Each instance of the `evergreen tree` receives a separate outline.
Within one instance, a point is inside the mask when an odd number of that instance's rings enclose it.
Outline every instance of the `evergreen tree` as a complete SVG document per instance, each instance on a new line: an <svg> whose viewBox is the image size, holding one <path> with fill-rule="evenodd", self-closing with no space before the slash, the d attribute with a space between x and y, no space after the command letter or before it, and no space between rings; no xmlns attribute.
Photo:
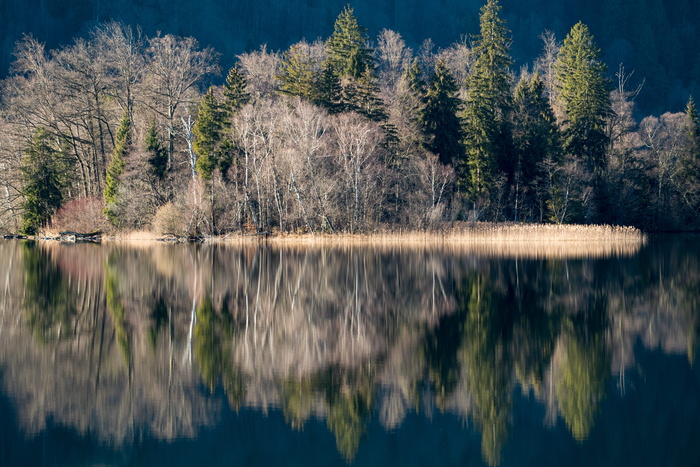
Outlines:
<svg viewBox="0 0 700 467"><path fill-rule="evenodd" d="M318 78L317 87L317 95L315 103L320 106L326 108L327 111L332 114L343 111L342 98L342 89L339 77L330 63L326 61Z"/></svg>
<svg viewBox="0 0 700 467"><path fill-rule="evenodd" d="M357 80L353 80L349 85L352 89L352 94L347 103L347 108L357 112L371 120L378 122L385 121L387 117L385 105L379 97L379 89L370 69L366 69L362 75Z"/></svg>
<svg viewBox="0 0 700 467"><path fill-rule="evenodd" d="M158 136L157 130L154 122L152 122L147 131L145 142L145 148L148 155L148 162L152 172L156 178L161 180L164 178L167 168L167 161L168 157L167 152L167 148L163 145Z"/></svg>
<svg viewBox="0 0 700 467"><path fill-rule="evenodd" d="M63 201L63 191L64 183L59 162L57 158L57 152L51 145L50 136L43 128L39 128L35 133L34 137L26 151L22 161L22 173L25 184L23 193L24 197L21 232L28 235L36 234L39 229L46 226L52 216L61 205Z"/></svg>
<svg viewBox="0 0 700 467"><path fill-rule="evenodd" d="M536 220L541 222L548 217L546 210L547 203L545 178L541 168L543 163L555 164L559 158L559 135L554 114L549 103L544 83L539 74L530 75L526 74L522 76L514 92L512 119L512 127L515 167L512 184L513 196L513 220Z"/></svg>
<svg viewBox="0 0 700 467"><path fill-rule="evenodd" d="M193 128L194 140L193 147L198 157L196 167L203 179L210 180L214 170L219 169L224 174L231 163L229 158L221 152L221 143L223 139L223 133L225 126L225 113L217 102L211 87L200 102L196 121Z"/></svg>
<svg viewBox="0 0 700 467"><path fill-rule="evenodd" d="M507 113L510 107L511 65L509 32L504 21L499 15L501 8L497 0L488 0L481 10L480 23L480 35L476 37L473 52L475 59L472 71L468 77L463 115L465 144L466 150L466 164L457 164L458 184L470 194L473 199L488 193L491 187L498 163L499 154L503 153L503 148L509 145L506 135Z"/></svg>
<svg viewBox="0 0 700 467"><path fill-rule="evenodd" d="M354 15L354 11L350 6L346 6L335 22L333 33L326 43L326 49L329 63L340 78L358 78L364 74L367 69L374 70L374 60L372 50L368 47L369 39L364 28L359 25Z"/></svg>
<svg viewBox="0 0 700 467"><path fill-rule="evenodd" d="M680 193L685 205L688 209L689 215L685 221L686 226L696 228L700 219L700 116L694 102L691 96L687 102L686 111L686 131L687 145L681 157L680 164L680 169L676 178Z"/></svg>
<svg viewBox="0 0 700 467"><path fill-rule="evenodd" d="M407 67L404 73L404 78L407 82L411 90L419 95L424 96L425 92L426 83L423 79L422 72L419 59L415 57L410 66Z"/></svg>
<svg viewBox="0 0 700 467"><path fill-rule="evenodd" d="M599 176L604 168L608 138L605 131L605 122L611 111L611 105L609 93L610 83L606 76L607 66L600 60L600 53L587 26L580 22L574 26L566 37L555 64L555 83L560 107L564 113L563 132L563 147L566 152L586 164L588 168Z"/></svg>
<svg viewBox="0 0 700 467"><path fill-rule="evenodd" d="M279 81L279 89L281 93L293 96L298 96L308 101L312 102L317 99L317 84L319 80L319 74L316 70L316 63L304 48L308 46L304 43L300 43L291 46L288 50L283 53L280 71L277 77Z"/></svg>
<svg viewBox="0 0 700 467"><path fill-rule="evenodd" d="M106 184L104 192L105 207L103 211L109 222L116 226L118 223L117 211L119 202L118 195L121 178L124 172L126 164L125 158L131 144L131 122L129 112L125 109L117 133L112 158L108 167L106 175Z"/></svg>
<svg viewBox="0 0 700 467"><path fill-rule="evenodd" d="M435 70L425 93L424 106L420 115L420 122L423 127L427 137L426 148L430 151L439 156L441 164L446 165L461 161L464 156L464 149L462 143L462 131L460 119L457 114L460 106L460 102L456 95L458 88L454 79L442 60L439 60L435 66ZM421 89L420 75L416 74L415 66L418 62L414 62L414 66L409 69L409 78L412 83L412 88Z"/></svg>
<svg viewBox="0 0 700 467"><path fill-rule="evenodd" d="M515 90L514 94L512 120L514 144L518 168L522 175L523 183L527 184L533 181L537 174L537 165L548 157L556 160L559 142L556 120L546 95L544 82L538 73L530 76L526 75L522 77Z"/></svg>
<svg viewBox="0 0 700 467"><path fill-rule="evenodd" d="M250 101L250 95L247 90L247 82L243 72L237 64L228 71L223 91L224 101L222 105L229 119L234 113Z"/></svg>

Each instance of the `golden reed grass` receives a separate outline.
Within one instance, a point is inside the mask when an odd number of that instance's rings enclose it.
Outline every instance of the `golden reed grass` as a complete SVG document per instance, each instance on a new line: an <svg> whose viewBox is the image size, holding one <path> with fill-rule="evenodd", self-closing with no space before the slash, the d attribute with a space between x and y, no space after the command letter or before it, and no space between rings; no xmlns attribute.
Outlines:
<svg viewBox="0 0 700 467"><path fill-rule="evenodd" d="M461 223L447 230L435 231L385 231L363 234L318 234L254 236L237 235L217 240L228 244L248 244L252 242L263 242L276 247L295 247L300 248L320 246L338 249L365 247L393 250L446 250L457 253L485 256L540 258L558 257L563 258L616 256L635 254L646 241L646 236L637 228L602 225L567 225L488 223Z"/></svg>
<svg viewBox="0 0 700 467"><path fill-rule="evenodd" d="M237 245L252 245L263 243L276 248L301 248L320 247L338 249L365 247L384 250L438 250L463 254L474 254L482 256L537 258L562 258L624 256L635 254L646 241L646 237L638 228L603 225L567 225L499 223L458 223L447 229L427 231L384 230L370 233L356 234L279 234L263 235L234 233L219 237L206 237L206 243L232 246ZM146 230L104 237L103 240L113 243L149 249L160 237Z"/></svg>

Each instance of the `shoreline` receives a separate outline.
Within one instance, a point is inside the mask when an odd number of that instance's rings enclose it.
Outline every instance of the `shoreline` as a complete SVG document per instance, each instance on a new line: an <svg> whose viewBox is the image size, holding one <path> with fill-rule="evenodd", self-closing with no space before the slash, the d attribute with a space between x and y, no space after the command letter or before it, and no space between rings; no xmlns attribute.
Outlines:
<svg viewBox="0 0 700 467"><path fill-rule="evenodd" d="M89 239L96 238L104 242L145 242L237 244L254 243L285 244L336 244L340 243L357 245L388 244L414 244L418 243L435 244L445 244L521 242L549 243L553 242L576 243L607 242L645 242L648 236L636 227L601 225L561 224L469 223L457 223L450 228L429 230L390 229L359 233L312 233L308 232L295 234L272 232L251 233L235 232L217 236L207 235L192 236L171 234L159 234L149 231L135 231L119 232L114 234L98 232L82 234L70 232L68 236L55 232L46 232L41 235L31 236L9 235L4 238L27 239L41 241L66 241L67 237L83 236Z"/></svg>
<svg viewBox="0 0 700 467"><path fill-rule="evenodd" d="M261 234L236 232L221 236L180 237L170 234L165 236L146 231L132 231L111 235L103 234L96 240L65 239L55 235L39 236L33 240L49 243L93 243L144 248L160 245L188 244L192 243L228 247L257 247L262 245L275 249L311 249L320 248L338 250L366 248L390 252L403 251L428 252L437 250L460 254L494 257L541 258L570 258L626 256L635 255L647 241L647 235L637 228L601 225L514 224L509 223L459 223L447 229L430 231L400 230L388 230L357 234L342 233L336 234L283 234L269 233Z"/></svg>

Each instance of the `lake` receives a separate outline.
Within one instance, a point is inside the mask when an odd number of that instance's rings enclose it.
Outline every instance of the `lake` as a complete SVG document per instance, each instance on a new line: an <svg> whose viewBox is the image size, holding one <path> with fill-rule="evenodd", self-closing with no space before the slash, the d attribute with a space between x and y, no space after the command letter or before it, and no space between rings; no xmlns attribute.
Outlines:
<svg viewBox="0 0 700 467"><path fill-rule="evenodd" d="M544 248L532 246L438 247L265 246L72 244L0 240L0 465L204 465L309 465L696 466L700 463L700 370L697 363L700 332L700 243L698 237L652 238L638 245L575 245Z"/></svg>

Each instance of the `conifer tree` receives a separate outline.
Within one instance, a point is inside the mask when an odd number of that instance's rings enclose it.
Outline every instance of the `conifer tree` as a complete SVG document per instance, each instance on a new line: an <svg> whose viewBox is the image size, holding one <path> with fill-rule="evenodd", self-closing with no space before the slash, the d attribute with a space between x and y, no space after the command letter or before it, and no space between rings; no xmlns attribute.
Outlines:
<svg viewBox="0 0 700 467"><path fill-rule="evenodd" d="M157 179L163 179L167 169L167 150L160 140L156 129L155 122L152 122L147 131L145 142L145 148L148 155L148 162L152 172Z"/></svg>
<svg viewBox="0 0 700 467"><path fill-rule="evenodd" d="M317 83L319 79L318 73L315 68L314 60L309 56L304 47L304 43L300 43L291 46L288 50L283 53L279 76L277 76L280 92L287 95L298 96L308 101L313 102L317 97Z"/></svg>
<svg viewBox="0 0 700 467"><path fill-rule="evenodd" d="M692 96L688 100L686 107L686 131L687 145L681 157L680 164L680 169L676 178L683 200L688 208L691 215L687 223L688 225L696 224L700 219L700 117Z"/></svg>
<svg viewBox="0 0 700 467"><path fill-rule="evenodd" d="M574 26L566 37L555 64L555 82L559 103L564 113L563 130L563 145L565 152L585 163L590 170L600 176L605 164L605 159L608 140L605 130L605 122L611 111L611 105L609 93L610 83L606 76L607 66L600 60L600 53L587 26L580 22Z"/></svg>
<svg viewBox="0 0 700 467"><path fill-rule="evenodd" d="M230 161L220 150L221 143L223 139L223 133L225 126L225 113L217 102L211 87L201 100L199 107L196 121L193 128L193 132L195 139L193 145L194 150L199 157L196 163L196 167L203 179L210 180L214 169L220 169L224 174L230 165Z"/></svg>
<svg viewBox="0 0 700 467"><path fill-rule="evenodd" d="M329 63L340 78L358 78L364 74L367 69L374 70L374 60L372 50L368 47L369 39L364 28L359 25L354 15L354 11L350 6L346 6L335 21L333 33L326 43L326 49Z"/></svg>
<svg viewBox="0 0 700 467"><path fill-rule="evenodd" d="M108 167L106 175L106 184L104 192L104 196L105 204L104 213L110 223L116 226L118 223L117 211L119 202L118 195L119 188L126 164L125 158L129 150L131 143L131 122L128 110L124 110L117 133L112 158Z"/></svg>
<svg viewBox="0 0 700 467"><path fill-rule="evenodd" d="M410 66L407 67L404 73L404 78L407 82L411 90L420 95L424 97L426 84L422 76L422 72L419 59L415 57Z"/></svg>
<svg viewBox="0 0 700 467"><path fill-rule="evenodd" d="M458 183L474 199L487 193L491 187L498 163L498 158L504 146L509 145L504 132L510 106L511 66L509 31L503 19L499 16L501 8L497 0L488 0L481 10L480 23L480 34L476 38L473 52L475 59L472 72L467 79L467 87L463 113L464 133L466 152L466 163L457 165Z"/></svg>
<svg viewBox="0 0 700 467"><path fill-rule="evenodd" d="M539 74L523 76L516 87L514 94L512 119L514 144L518 169L522 173L523 183L528 184L536 178L538 164L547 158L556 160L559 144L556 120L546 95L545 85Z"/></svg>
<svg viewBox="0 0 700 467"><path fill-rule="evenodd" d="M353 94L348 103L349 109L356 111L371 120L378 122L386 120L387 116L385 106L383 102L379 97L379 89L375 79L369 67L357 80L353 80L352 85Z"/></svg>
<svg viewBox="0 0 700 467"><path fill-rule="evenodd" d="M250 101L250 95L247 90L247 82L244 74L239 65L235 65L228 72L223 91L224 101L222 105L227 114L227 119L239 109Z"/></svg>
<svg viewBox="0 0 700 467"><path fill-rule="evenodd" d="M63 191L64 183L56 151L51 145L50 136L43 128L39 128L26 151L22 161L22 173L25 184L23 192L24 198L21 232L28 235L36 234L39 229L47 225L51 217L61 205L63 201Z"/></svg>
<svg viewBox="0 0 700 467"><path fill-rule="evenodd" d="M421 112L420 120L427 137L426 148L430 151L439 156L440 162L445 165L451 165L462 160L464 155L461 123L457 114L460 106L460 101L456 96L458 89L456 82L442 60L438 60L435 66L434 72L427 87L424 100L425 105ZM414 86L420 90L421 85L419 76L412 70L410 76Z"/></svg>
<svg viewBox="0 0 700 467"><path fill-rule="evenodd" d="M337 113L343 111L342 100L342 89L339 78L332 65L326 61L318 78L317 87L317 95L315 103L320 106L325 108L331 114Z"/></svg>

